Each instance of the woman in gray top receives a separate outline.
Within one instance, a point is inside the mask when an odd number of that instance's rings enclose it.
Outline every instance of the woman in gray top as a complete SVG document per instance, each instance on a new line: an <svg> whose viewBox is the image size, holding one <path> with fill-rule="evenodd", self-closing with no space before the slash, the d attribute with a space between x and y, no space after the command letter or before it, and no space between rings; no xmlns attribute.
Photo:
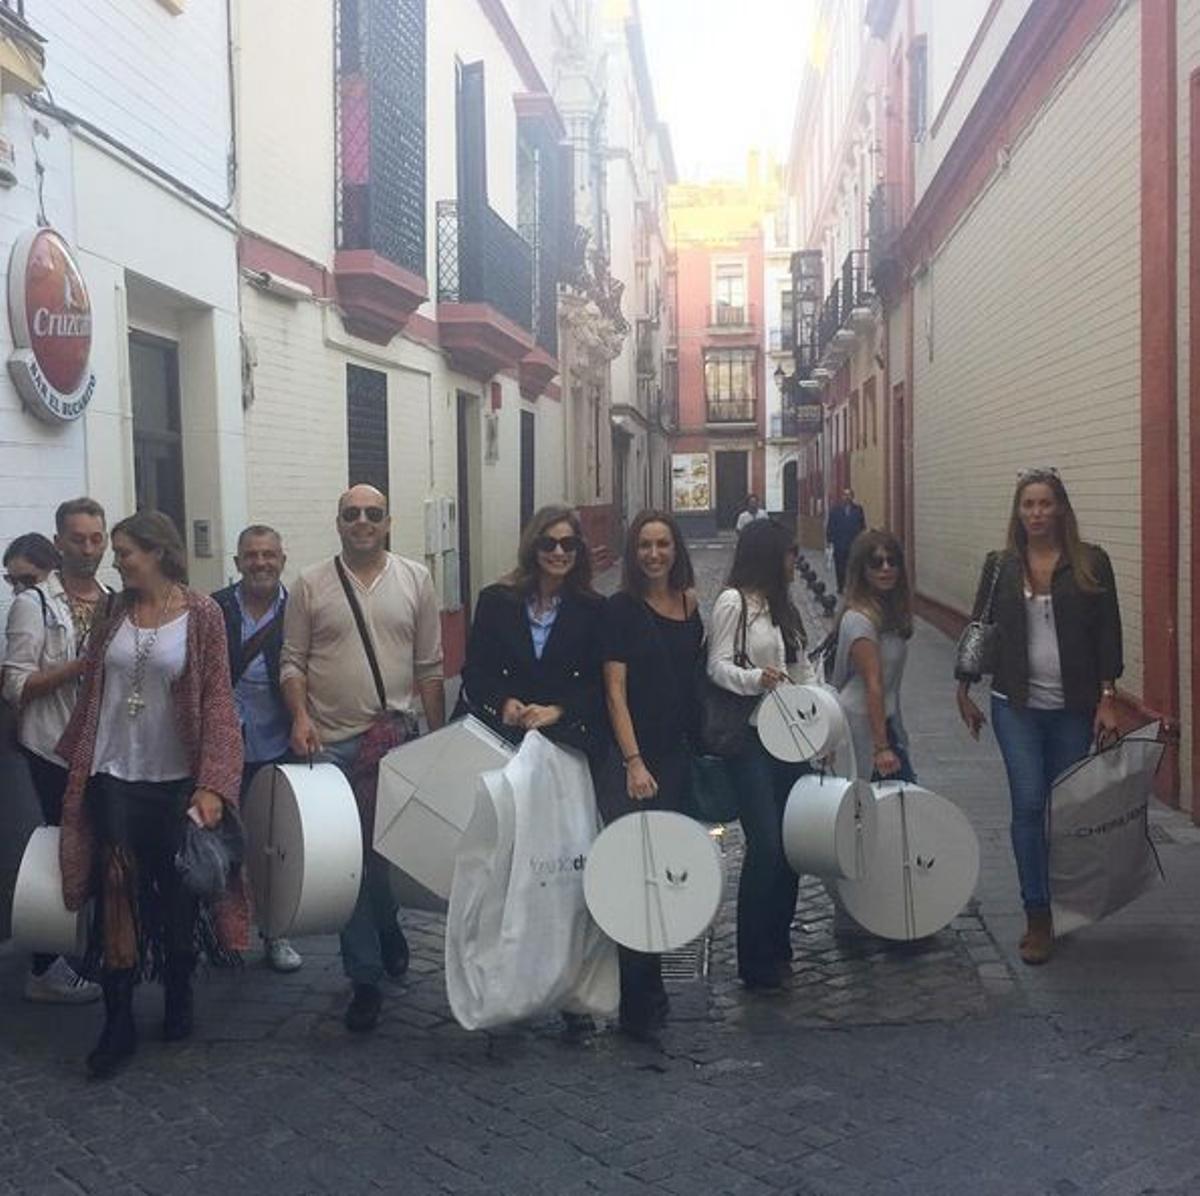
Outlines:
<svg viewBox="0 0 1200 1196"><path fill-rule="evenodd" d="M847 565L844 608L840 617L832 683L836 687L849 724L857 776L866 779L897 779L915 783L901 714L900 689L912 629L911 594L901 547L896 538L886 531L872 530L861 533L854 541Z"/></svg>

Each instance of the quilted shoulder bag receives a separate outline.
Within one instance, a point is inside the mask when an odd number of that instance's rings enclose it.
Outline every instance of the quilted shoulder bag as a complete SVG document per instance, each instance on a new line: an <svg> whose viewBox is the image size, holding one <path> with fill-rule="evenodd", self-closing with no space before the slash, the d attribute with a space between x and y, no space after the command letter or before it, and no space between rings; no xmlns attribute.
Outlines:
<svg viewBox="0 0 1200 1196"><path fill-rule="evenodd" d="M961 682L975 682L985 675L993 674L997 665L999 646L999 629L993 620L993 609L996 586L1003 562L1003 555L995 554L986 602L978 618L972 619L962 631L957 644L955 662L955 679Z"/></svg>
<svg viewBox="0 0 1200 1196"><path fill-rule="evenodd" d="M698 683L700 706L700 736L702 749L705 754L727 758L739 755L745 748L748 738L748 721L761 696L737 694L718 685L708 676L706 661L702 658ZM741 668L752 668L747 651L748 614L745 596L741 594L741 614L735 638L734 663Z"/></svg>

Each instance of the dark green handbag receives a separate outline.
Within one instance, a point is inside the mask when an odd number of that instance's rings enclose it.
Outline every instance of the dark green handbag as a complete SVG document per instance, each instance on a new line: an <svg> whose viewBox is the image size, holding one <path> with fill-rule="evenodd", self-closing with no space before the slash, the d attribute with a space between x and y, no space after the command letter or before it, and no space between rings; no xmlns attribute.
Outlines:
<svg viewBox="0 0 1200 1196"><path fill-rule="evenodd" d="M730 773L729 761L721 757L701 754L692 754L690 758L690 790L687 813L698 820L710 823L725 823L735 821L739 818L737 791Z"/></svg>

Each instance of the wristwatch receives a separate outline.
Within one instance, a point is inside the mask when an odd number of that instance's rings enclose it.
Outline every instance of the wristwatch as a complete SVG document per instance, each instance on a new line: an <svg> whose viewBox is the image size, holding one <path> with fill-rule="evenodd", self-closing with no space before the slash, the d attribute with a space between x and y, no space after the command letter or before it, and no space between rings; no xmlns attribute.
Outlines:
<svg viewBox="0 0 1200 1196"><path fill-rule="evenodd" d="M1112 684L1103 684L1101 687L1101 697L1107 699L1116 698L1116 687Z"/></svg>

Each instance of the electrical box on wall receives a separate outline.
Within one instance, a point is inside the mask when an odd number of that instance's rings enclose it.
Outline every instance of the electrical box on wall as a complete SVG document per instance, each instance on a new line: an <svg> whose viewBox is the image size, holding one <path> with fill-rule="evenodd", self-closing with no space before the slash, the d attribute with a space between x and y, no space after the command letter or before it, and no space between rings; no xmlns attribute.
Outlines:
<svg viewBox="0 0 1200 1196"><path fill-rule="evenodd" d="M457 504L455 498L444 496L427 499L425 503L425 527L426 555L435 556L457 548Z"/></svg>

